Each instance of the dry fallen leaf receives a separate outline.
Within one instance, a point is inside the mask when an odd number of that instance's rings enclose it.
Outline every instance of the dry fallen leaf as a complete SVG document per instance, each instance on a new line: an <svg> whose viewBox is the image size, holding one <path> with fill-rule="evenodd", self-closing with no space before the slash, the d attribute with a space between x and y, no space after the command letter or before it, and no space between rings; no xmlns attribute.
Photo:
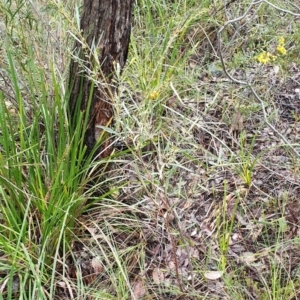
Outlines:
<svg viewBox="0 0 300 300"><path fill-rule="evenodd" d="M135 298L136 299L142 298L145 294L146 293L142 280L138 280L134 286L133 291Z"/></svg>
<svg viewBox="0 0 300 300"><path fill-rule="evenodd" d="M252 252L244 252L240 258L240 260L248 265L256 261L259 258Z"/></svg>
<svg viewBox="0 0 300 300"><path fill-rule="evenodd" d="M164 279L164 274L162 272L159 268L154 268L152 275L153 276L153 280L156 284L160 284L163 280L164 282L165 277Z"/></svg>
<svg viewBox="0 0 300 300"><path fill-rule="evenodd" d="M168 262L168 266L170 270L174 271L176 266L175 265L174 261L172 260Z"/></svg>
<svg viewBox="0 0 300 300"><path fill-rule="evenodd" d="M238 132L238 133L242 131L243 127L243 117L241 113L242 112L237 111L233 116L230 129L230 133L232 134L234 132Z"/></svg>
<svg viewBox="0 0 300 300"><path fill-rule="evenodd" d="M60 287L65 289L67 286L65 282L63 281L58 281L56 284Z"/></svg>
<svg viewBox="0 0 300 300"><path fill-rule="evenodd" d="M103 272L103 267L100 261L100 260L95 257L94 257L91 262L91 264L94 270L94 273L99 274Z"/></svg>
<svg viewBox="0 0 300 300"><path fill-rule="evenodd" d="M204 275L205 278L210 280L214 280L218 279L223 276L224 271L207 271L209 272L205 272Z"/></svg>
<svg viewBox="0 0 300 300"><path fill-rule="evenodd" d="M200 259L199 252L199 250L195 248L193 248L193 250L191 254L191 258L192 257L196 259Z"/></svg>
<svg viewBox="0 0 300 300"><path fill-rule="evenodd" d="M89 233L94 234L98 233L97 232L97 228L93 227L87 227L87 231L88 229Z"/></svg>

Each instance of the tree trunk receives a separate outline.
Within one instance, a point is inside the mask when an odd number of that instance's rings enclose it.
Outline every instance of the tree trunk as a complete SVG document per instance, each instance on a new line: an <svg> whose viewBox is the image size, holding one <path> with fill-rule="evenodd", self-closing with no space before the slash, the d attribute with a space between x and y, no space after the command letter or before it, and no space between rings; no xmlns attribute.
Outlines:
<svg viewBox="0 0 300 300"><path fill-rule="evenodd" d="M115 69L122 70L126 62L130 37L133 0L84 0L83 11L80 26L83 39L79 37L75 44L75 56L78 58L72 59L70 67L70 98L69 106L71 118L71 123L76 124L76 107L88 115L88 122L87 129L85 133L85 142L88 154L93 149L99 138L103 138L103 126L107 127L113 122L113 97L117 90L116 82L114 80ZM95 153L100 157L105 157L111 154L111 150L110 143L107 139Z"/></svg>

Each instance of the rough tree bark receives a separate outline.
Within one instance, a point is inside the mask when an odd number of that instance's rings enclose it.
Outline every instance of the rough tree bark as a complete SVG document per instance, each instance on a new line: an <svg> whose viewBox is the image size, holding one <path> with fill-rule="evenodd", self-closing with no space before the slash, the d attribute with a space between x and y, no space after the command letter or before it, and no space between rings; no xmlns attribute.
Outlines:
<svg viewBox="0 0 300 300"><path fill-rule="evenodd" d="M130 37L133 0L84 0L83 8L83 12L80 25L82 36L86 42L87 47L77 40L75 43L75 50L76 56L80 59L72 59L70 67L70 96L69 105L71 120L76 124L76 116L75 112L76 105L80 105L81 110L89 114L88 119L89 120L87 129L85 133L85 142L88 153L92 150L102 133L101 126L109 126L113 119L113 108L112 106L113 96L118 89L113 81L115 72L117 67L122 70L126 62ZM101 157L107 157L111 152L108 140L95 153ZM92 82L90 78L91 74L89 70L96 71L97 77L98 84L94 87L91 95ZM91 50L96 47L99 64L95 59ZM94 70L100 64L100 68ZM90 110L86 109L90 106Z"/></svg>

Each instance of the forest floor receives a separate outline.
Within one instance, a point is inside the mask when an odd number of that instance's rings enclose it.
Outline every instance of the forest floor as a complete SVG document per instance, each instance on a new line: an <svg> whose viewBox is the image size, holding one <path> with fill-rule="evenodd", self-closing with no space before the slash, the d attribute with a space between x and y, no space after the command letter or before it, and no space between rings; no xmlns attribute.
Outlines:
<svg viewBox="0 0 300 300"><path fill-rule="evenodd" d="M223 1L202 1L201 7L194 1L153 1L141 0L136 3L129 57L124 71L120 78L119 95L114 99L115 121L112 129L116 152L110 159L111 166L102 185L107 194L103 195L77 219L73 236L66 251L59 257L51 283L55 288L53 294L57 299L266 299L300 299L300 158L300 73L299 54L300 30L299 26L300 8L291 2L256 3L249 1L232 1L224 7ZM61 76L63 86L68 58L57 45L55 57L57 70ZM70 44L68 33L63 26L51 31L59 43ZM49 20L59 20L57 13L63 13L68 25L66 14L73 15L69 3L65 3ZM3 272L0 290L7 292L7 272ZM21 277L14 274L13 285L21 287ZM47 296L49 281L45 279L41 285ZM41 63L46 58L38 53L36 63ZM1 253L7 251L0 239ZM6 77L1 68L3 82ZM50 85L52 75L47 75ZM51 57L51 50L44 56Z"/></svg>

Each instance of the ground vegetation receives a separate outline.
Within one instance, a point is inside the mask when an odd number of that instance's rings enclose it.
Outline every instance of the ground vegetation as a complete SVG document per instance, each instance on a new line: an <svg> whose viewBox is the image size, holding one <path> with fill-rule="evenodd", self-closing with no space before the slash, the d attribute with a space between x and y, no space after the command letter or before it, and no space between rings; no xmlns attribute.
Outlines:
<svg viewBox="0 0 300 300"><path fill-rule="evenodd" d="M116 72L119 91L113 95L114 122L111 127L103 127L113 139L113 152L102 161L84 157L84 129L79 115L77 130L71 130L67 103L70 60L76 58L74 43L80 41L81 1L58 0L1 1L0 6L0 229L0 299L246 299L300 299L299 251L300 141L300 110L299 29L300 5L297 1L253 1L137 0L134 4L134 15L128 59L122 74ZM89 75L95 85L101 84L91 67ZM107 171L100 176L98 169Z"/></svg>

